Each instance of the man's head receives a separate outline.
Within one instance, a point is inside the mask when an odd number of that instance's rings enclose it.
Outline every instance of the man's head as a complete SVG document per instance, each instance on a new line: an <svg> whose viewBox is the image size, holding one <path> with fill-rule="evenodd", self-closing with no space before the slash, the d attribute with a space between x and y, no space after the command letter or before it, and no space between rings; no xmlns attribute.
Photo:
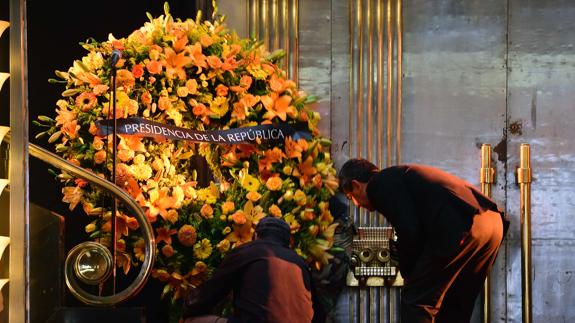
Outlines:
<svg viewBox="0 0 575 323"><path fill-rule="evenodd" d="M364 159L349 159L341 168L338 175L341 189L348 199L350 199L356 206L365 208L371 211L375 210L368 197L366 190L367 184L371 178L378 170L377 166Z"/></svg>
<svg viewBox="0 0 575 323"><path fill-rule="evenodd" d="M291 230L289 225L283 220L279 218L269 216L260 220L256 227L255 231L258 239L274 240L280 243L285 246L289 246L290 236Z"/></svg>

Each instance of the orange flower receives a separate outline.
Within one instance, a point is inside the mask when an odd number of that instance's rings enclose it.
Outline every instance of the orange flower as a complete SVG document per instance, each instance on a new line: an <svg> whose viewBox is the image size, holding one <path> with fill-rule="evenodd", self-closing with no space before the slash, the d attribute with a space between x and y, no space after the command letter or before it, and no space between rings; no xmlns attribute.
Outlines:
<svg viewBox="0 0 575 323"><path fill-rule="evenodd" d="M140 100L142 104L148 107L150 106L152 102L152 98L151 94L147 91L144 91L140 97Z"/></svg>
<svg viewBox="0 0 575 323"><path fill-rule="evenodd" d="M192 111L194 115L199 116L205 116L208 111L207 107L203 104L200 103L195 106L194 106Z"/></svg>
<svg viewBox="0 0 575 323"><path fill-rule="evenodd" d="M163 96L159 98L158 103L158 108L163 111L168 110L172 107L171 101L170 101L169 97Z"/></svg>
<svg viewBox="0 0 575 323"><path fill-rule="evenodd" d="M78 131L80 129L80 125L77 125L77 121L75 120L72 121L67 123L63 125L61 132L65 134L71 139L73 139L77 137Z"/></svg>
<svg viewBox="0 0 575 323"><path fill-rule="evenodd" d="M192 225L186 224L179 229L178 234L178 239L181 244L187 247L192 247L196 242L197 235L195 229Z"/></svg>
<svg viewBox="0 0 575 323"><path fill-rule="evenodd" d="M222 209L222 214L227 214L231 212L235 209L235 205L233 201L227 201L223 203L221 207Z"/></svg>
<svg viewBox="0 0 575 323"><path fill-rule="evenodd" d="M222 65L222 61L216 56L214 55L212 55L207 58L207 59L209 66L214 69L220 69Z"/></svg>
<svg viewBox="0 0 575 323"><path fill-rule="evenodd" d="M266 186L269 190L274 191L276 191L280 189L283 183L280 177L278 176L271 176L266 182Z"/></svg>
<svg viewBox="0 0 575 323"><path fill-rule="evenodd" d="M213 40L209 35L205 34L203 34L200 38L200 42L203 47L208 47L213 44Z"/></svg>
<svg viewBox="0 0 575 323"><path fill-rule="evenodd" d="M150 74L160 74L162 71L162 64L158 61L152 60L146 64L146 68Z"/></svg>
<svg viewBox="0 0 575 323"><path fill-rule="evenodd" d="M213 208L208 204L204 204L201 209L200 212L201 215L206 219L211 219L213 216Z"/></svg>
<svg viewBox="0 0 575 323"><path fill-rule="evenodd" d="M307 197L304 192L299 189L294 193L294 200L298 206L299 205L302 206L306 204L307 202Z"/></svg>
<svg viewBox="0 0 575 323"><path fill-rule="evenodd" d="M106 151L102 150L98 151L94 154L94 161L96 164L100 164L104 162L106 159Z"/></svg>
<svg viewBox="0 0 575 323"><path fill-rule="evenodd" d="M103 94L107 92L109 88L108 85L100 84L96 85L95 85L92 90L93 93L98 96Z"/></svg>
<svg viewBox="0 0 575 323"><path fill-rule="evenodd" d="M93 136L97 136L98 132L98 128L93 121L92 123L91 121L89 128L89 133L93 135Z"/></svg>
<svg viewBox="0 0 575 323"><path fill-rule="evenodd" d="M132 217L129 217L119 212L117 212L115 217L116 221L116 234L121 237L124 236L128 236L130 228L132 230L136 230L139 226L136 219ZM101 228L103 232L111 232L112 226L112 217L110 216L107 222L103 224Z"/></svg>
<svg viewBox="0 0 575 323"><path fill-rule="evenodd" d="M194 95L197 94L197 90L198 84L196 80L195 79L191 79L186 82L186 86L188 90L188 94Z"/></svg>
<svg viewBox="0 0 575 323"><path fill-rule="evenodd" d="M282 150L277 147L273 147L275 148L267 150L264 153L264 158L261 158L258 163L258 167L261 174L262 173L266 171L270 171L273 166L274 163L281 162L284 157L286 157Z"/></svg>
<svg viewBox="0 0 575 323"><path fill-rule="evenodd" d="M62 201L70 204L68 208L72 211L80 201L82 197L83 193L82 189L80 187L74 186L67 186L62 189L63 196Z"/></svg>
<svg viewBox="0 0 575 323"><path fill-rule="evenodd" d="M194 66L198 67L198 71L195 73L200 74L201 74L203 68L207 68L208 66L206 60L206 56L202 54L202 47L200 43L196 42L195 44L189 47L191 60Z"/></svg>
<svg viewBox="0 0 575 323"><path fill-rule="evenodd" d="M310 155L304 162L298 165L298 169L301 175L300 180L300 185L304 187L307 183L311 181L312 176L316 174L317 173L317 169L313 166L313 159Z"/></svg>
<svg viewBox="0 0 575 323"><path fill-rule="evenodd" d="M273 73L269 81L270 87L272 90L273 91L279 94L281 94L285 89L285 79L278 77L278 75Z"/></svg>
<svg viewBox="0 0 575 323"><path fill-rule="evenodd" d="M308 149L308 144L306 140L302 138L295 141L290 137L287 137L285 141L285 146L286 156L289 158L296 158L301 161L302 153Z"/></svg>
<svg viewBox="0 0 575 323"><path fill-rule="evenodd" d="M261 96L260 100L261 100L265 107L267 111L264 116L267 120L271 120L276 116L282 120L282 121L286 121L287 115L291 116L295 115L296 111L294 107L290 104L292 99L289 95L284 95L280 97L275 93L270 94L272 95Z"/></svg>
<svg viewBox="0 0 575 323"><path fill-rule="evenodd" d="M139 152L146 152L146 150L145 146L142 142L142 138L138 136L134 135L119 135L120 139L120 143L118 145L118 149L126 149Z"/></svg>
<svg viewBox="0 0 575 323"><path fill-rule="evenodd" d="M234 223L241 225L245 223L246 223L247 220L245 214L242 210L238 210L231 216Z"/></svg>
<svg viewBox="0 0 575 323"><path fill-rule="evenodd" d="M91 109L96 105L97 101L96 95L92 93L88 92L83 92L77 97L75 101L76 105L80 107L83 112L88 111Z"/></svg>
<svg viewBox="0 0 575 323"><path fill-rule="evenodd" d="M228 87L222 84L220 84L215 88L217 96L222 96L224 97L228 95Z"/></svg>
<svg viewBox="0 0 575 323"><path fill-rule="evenodd" d="M178 37L176 41L174 42L172 46L177 53L178 51L178 53L185 49L186 46L188 42L188 36L181 32L179 34L178 32Z"/></svg>
<svg viewBox="0 0 575 323"><path fill-rule="evenodd" d="M173 256L174 254L174 250L172 246L170 245L164 245L161 250L163 255L168 258Z"/></svg>
<svg viewBox="0 0 575 323"><path fill-rule="evenodd" d="M173 49L169 48L165 48L165 52L166 58L162 61L162 65L164 65L166 69L166 77L172 79L176 76L182 80L186 80L186 73L184 67L192 61L191 57L186 56L184 52L177 54Z"/></svg>
<svg viewBox="0 0 575 323"><path fill-rule="evenodd" d="M243 75L240 80L240 81L239 85L230 87L232 91L237 92L246 92L250 87L253 81L251 76L247 75Z"/></svg>
<svg viewBox="0 0 575 323"><path fill-rule="evenodd" d="M261 198L261 194L255 191L251 191L246 194L246 198L248 198L248 200L255 202L259 200Z"/></svg>
<svg viewBox="0 0 575 323"><path fill-rule="evenodd" d="M231 116L236 119L239 120L245 120L248 112L247 111L247 107L243 104L240 102L235 102L233 105L233 110Z"/></svg>
<svg viewBox="0 0 575 323"><path fill-rule="evenodd" d="M158 244L162 241L163 241L167 244L171 244L172 240L171 236L176 233L178 232L178 231L174 229L170 229L163 227L158 227L160 228L156 228L157 235L156 236L156 244Z"/></svg>
<svg viewBox="0 0 575 323"><path fill-rule="evenodd" d="M240 161L236 153L236 149L237 148L233 147L226 153L222 154L221 159L222 163L221 161L222 166L227 167L232 167L238 164Z"/></svg>
<svg viewBox="0 0 575 323"><path fill-rule="evenodd" d="M138 79L143 76L144 70L144 66L141 64L137 64L132 67L132 74L134 78Z"/></svg>
<svg viewBox="0 0 575 323"><path fill-rule="evenodd" d="M243 104L245 107L250 108L252 107L259 102L260 99L259 96L253 96L253 95L248 93L241 97L240 101L239 102Z"/></svg>
<svg viewBox="0 0 575 323"><path fill-rule="evenodd" d="M131 88L135 86L135 79L134 77L130 71L126 69L121 69L117 71L116 79L116 83L118 87L129 88Z"/></svg>
<svg viewBox="0 0 575 323"><path fill-rule="evenodd" d="M271 204L273 205L269 207L269 210L268 210L271 215L278 218L282 216L282 212L280 208L275 204Z"/></svg>

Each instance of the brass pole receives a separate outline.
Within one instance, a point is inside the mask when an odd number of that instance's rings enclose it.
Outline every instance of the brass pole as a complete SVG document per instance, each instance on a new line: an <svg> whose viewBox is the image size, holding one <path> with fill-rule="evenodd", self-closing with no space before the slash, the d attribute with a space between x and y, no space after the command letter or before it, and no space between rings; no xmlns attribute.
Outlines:
<svg viewBox="0 0 575 323"><path fill-rule="evenodd" d="M267 51L271 51L270 38L270 33L269 18L269 14L268 1L270 0L263 0L261 4L261 16L262 20L261 22L261 26L263 29L263 34L264 46Z"/></svg>
<svg viewBox="0 0 575 323"><path fill-rule="evenodd" d="M373 74L373 30L371 6L371 2L372 1L368 0L366 5L367 9L366 11L367 31L367 43L368 51L367 56L368 60L367 65L367 100L366 104L367 126L367 138L366 142L367 148L367 159L373 162L373 120Z"/></svg>
<svg viewBox="0 0 575 323"><path fill-rule="evenodd" d="M363 154L363 118L363 64L364 57L363 50L363 17L362 13L363 7L363 0L357 0L357 19L358 41L358 56L357 79L357 98L357 116L356 129L357 147L356 145L357 153L357 157L360 158L364 157Z"/></svg>
<svg viewBox="0 0 575 323"><path fill-rule="evenodd" d="M397 104L396 131L396 164L401 164L401 130L402 108L402 86L403 88L402 79L402 66L403 44L403 35L402 7L403 5L402 0L397 0L396 15L397 49L397 64L396 69L397 73L396 77L397 81L397 87L396 94Z"/></svg>
<svg viewBox="0 0 575 323"><path fill-rule="evenodd" d="M282 0L282 23L283 29L282 33L283 39L283 46L285 51L284 64L284 69L288 78L292 76L291 75L289 69L290 63L289 65L290 43L289 20L289 9L288 4L289 6L288 0Z"/></svg>
<svg viewBox="0 0 575 323"><path fill-rule="evenodd" d="M383 76L383 66L384 62L383 55L384 51L383 46L383 36L384 26L383 17L384 15L382 1L377 1L376 17L377 35L377 92L377 138L376 142L377 150L377 164L378 168L383 168L384 163L383 160L383 151L382 147L384 146L383 137L383 128L384 130L383 122L384 118L383 105L383 90L385 83Z"/></svg>
<svg viewBox="0 0 575 323"><path fill-rule="evenodd" d="M531 229L530 225L531 209L531 178L530 155L530 144L521 144L520 149L520 166L517 171L517 176L520 187L521 205L521 259L522 275L521 279L522 283L522 311L523 323L532 323L531 302Z"/></svg>
<svg viewBox="0 0 575 323"><path fill-rule="evenodd" d="M272 3L272 15L273 37L273 41L272 46L274 51L278 49L279 49L280 40L279 29L280 31L279 18L278 0L273 0Z"/></svg>
<svg viewBox="0 0 575 323"><path fill-rule="evenodd" d="M491 166L491 156L492 148L490 144L483 144L481 147L481 163L480 176L481 190L486 196L491 197L492 194L491 189L492 183L494 183L494 170ZM491 321L490 317L491 307L490 292L490 288L491 282L489 273L488 272L484 285L482 293L482 323L488 323Z"/></svg>
<svg viewBox="0 0 575 323"><path fill-rule="evenodd" d="M293 74L291 78L297 84L299 84L299 73L298 68L299 70L299 0L293 0L292 7L292 16L293 32L293 36L294 42L292 50L292 57L293 55L292 64Z"/></svg>
<svg viewBox="0 0 575 323"><path fill-rule="evenodd" d="M387 97L386 99L387 107L387 161L386 166L392 166L392 129L393 125L392 121L393 113L392 109L393 109L393 39L392 10L392 4L391 0L387 0L386 17L386 24L387 38L386 36L387 44Z"/></svg>

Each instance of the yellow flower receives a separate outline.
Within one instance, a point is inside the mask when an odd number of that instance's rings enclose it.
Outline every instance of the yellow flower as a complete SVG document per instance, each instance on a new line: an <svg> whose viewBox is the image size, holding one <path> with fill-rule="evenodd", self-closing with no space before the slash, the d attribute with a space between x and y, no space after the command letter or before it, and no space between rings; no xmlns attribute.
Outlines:
<svg viewBox="0 0 575 323"><path fill-rule="evenodd" d="M302 206L306 204L307 202L307 198L306 194L302 191L298 189L295 193L294 196L294 200L298 205Z"/></svg>
<svg viewBox="0 0 575 323"><path fill-rule="evenodd" d="M288 201L290 201L294 198L294 194L292 190L286 190L286 191L283 196L284 199Z"/></svg>
<svg viewBox="0 0 575 323"><path fill-rule="evenodd" d="M177 93L178 97L184 97L188 96L189 92L188 88L186 87L178 87L177 89Z"/></svg>
<svg viewBox="0 0 575 323"><path fill-rule="evenodd" d="M226 239L224 239L218 243L217 246L218 251L223 252L221 253L228 251L230 247L230 241Z"/></svg>
<svg viewBox="0 0 575 323"><path fill-rule="evenodd" d="M227 226L222 230L222 234L226 235L230 233L231 232L231 228L228 226Z"/></svg>
<svg viewBox="0 0 575 323"><path fill-rule="evenodd" d="M290 226L291 232L292 234L298 232L301 226L299 222L296 219L294 215L290 213L285 216L284 219Z"/></svg>
<svg viewBox="0 0 575 323"><path fill-rule="evenodd" d="M85 226L85 232L88 233L94 232L96 230L96 226L95 222L93 222Z"/></svg>
<svg viewBox="0 0 575 323"><path fill-rule="evenodd" d="M210 240L204 238L199 242L194 245L194 256L199 259L205 259L209 257L211 255L212 251L212 246Z"/></svg>
<svg viewBox="0 0 575 323"><path fill-rule="evenodd" d="M134 254L137 260L142 261L144 260L145 256L145 251L144 253L145 247L145 242L143 239L139 239L134 243L134 247L133 248Z"/></svg>
<svg viewBox="0 0 575 323"><path fill-rule="evenodd" d="M227 201L223 203L221 207L222 209L222 213L224 214L228 214L232 212L235 208L235 205L233 201Z"/></svg>
<svg viewBox="0 0 575 323"><path fill-rule="evenodd" d="M135 164L130 166L131 169L134 177L137 180L145 181L151 178L153 172L151 167L147 164L142 163L140 164Z"/></svg>
<svg viewBox="0 0 575 323"><path fill-rule="evenodd" d="M251 191L253 192L249 192L246 194L246 198L251 201L254 202L258 201L261 197L261 194L257 193L259 192Z"/></svg>
<svg viewBox="0 0 575 323"><path fill-rule="evenodd" d="M258 190L260 185L260 181L255 177L249 174L247 170L248 169L245 169L240 171L239 180L240 178L240 185L245 189L249 191L256 191Z"/></svg>
<svg viewBox="0 0 575 323"><path fill-rule="evenodd" d="M283 182L279 176L271 176L266 182L266 186L269 190L274 191L280 190Z"/></svg>
<svg viewBox="0 0 575 323"><path fill-rule="evenodd" d="M280 208L277 205L273 204L269 207L269 213L273 216L278 218L282 216L282 212Z"/></svg>
<svg viewBox="0 0 575 323"><path fill-rule="evenodd" d="M219 118L223 117L228 111L229 109L229 104L227 99L228 98L219 96L212 100L210 104L210 110Z"/></svg>

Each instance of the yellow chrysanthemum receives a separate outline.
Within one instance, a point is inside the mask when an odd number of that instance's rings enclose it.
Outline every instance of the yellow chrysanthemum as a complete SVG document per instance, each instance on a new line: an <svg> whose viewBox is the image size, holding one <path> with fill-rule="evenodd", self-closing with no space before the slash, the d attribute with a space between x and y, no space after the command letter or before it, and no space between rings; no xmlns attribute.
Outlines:
<svg viewBox="0 0 575 323"><path fill-rule="evenodd" d="M135 179L143 181L147 180L151 178L153 173L151 166L147 164L142 163L140 164L135 164L130 166L132 172Z"/></svg>
<svg viewBox="0 0 575 323"><path fill-rule="evenodd" d="M210 240L204 238L199 242L195 244L193 248L194 250L194 256L198 259L205 259L209 257L211 255L212 251L212 245L210 241Z"/></svg>

